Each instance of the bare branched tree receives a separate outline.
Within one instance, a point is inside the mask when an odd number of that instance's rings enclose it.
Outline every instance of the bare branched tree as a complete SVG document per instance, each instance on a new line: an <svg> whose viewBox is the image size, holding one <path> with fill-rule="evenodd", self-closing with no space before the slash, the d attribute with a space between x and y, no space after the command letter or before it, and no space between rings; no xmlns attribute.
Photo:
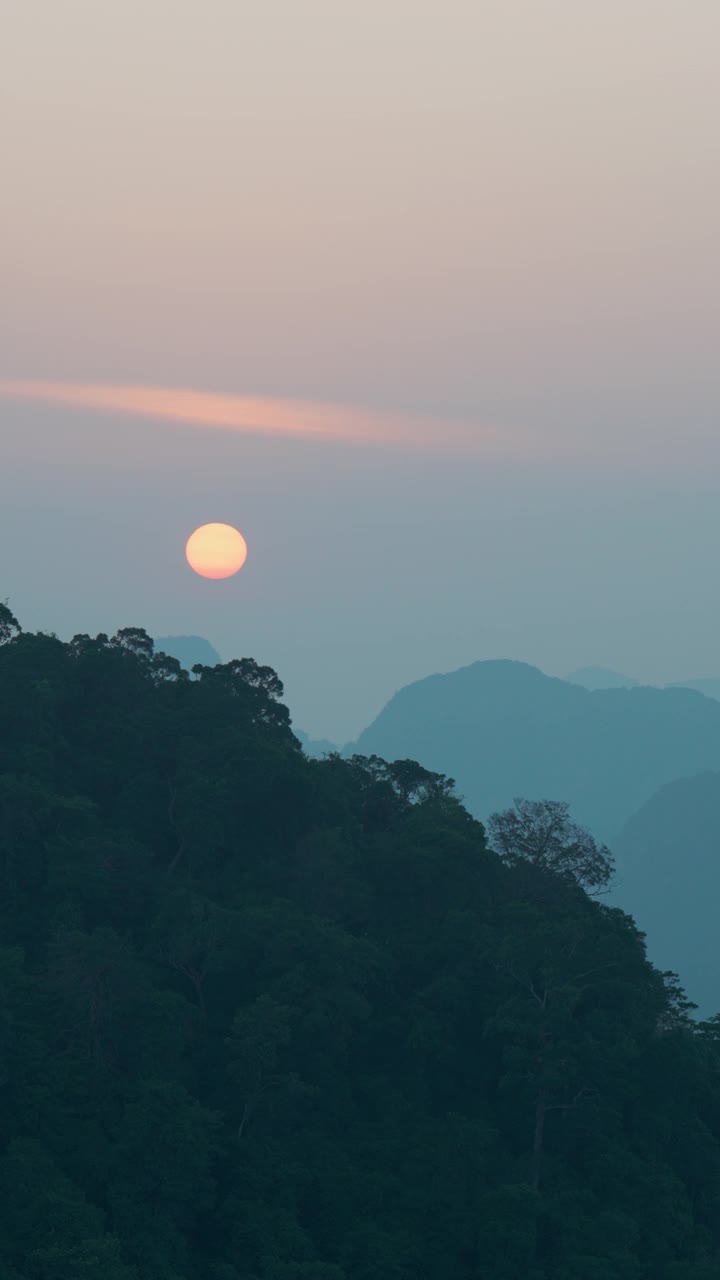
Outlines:
<svg viewBox="0 0 720 1280"><path fill-rule="evenodd" d="M524 862L572 879L592 896L606 891L614 870L614 857L606 846L598 843L588 831L571 820L568 803L559 801L516 799L512 808L491 815L487 827L491 847L509 866Z"/></svg>

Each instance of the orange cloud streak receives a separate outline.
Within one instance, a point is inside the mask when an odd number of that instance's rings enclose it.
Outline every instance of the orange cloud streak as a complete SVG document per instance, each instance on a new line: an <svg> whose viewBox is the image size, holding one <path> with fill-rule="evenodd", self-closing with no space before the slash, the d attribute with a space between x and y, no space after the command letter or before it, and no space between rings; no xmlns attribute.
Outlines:
<svg viewBox="0 0 720 1280"><path fill-rule="evenodd" d="M78 384L57 382L0 380L0 397L68 406L192 424L253 434L264 434L371 444L467 447L498 455L507 454L509 441L493 428L443 423L416 415L377 411L342 405L158 387Z"/></svg>

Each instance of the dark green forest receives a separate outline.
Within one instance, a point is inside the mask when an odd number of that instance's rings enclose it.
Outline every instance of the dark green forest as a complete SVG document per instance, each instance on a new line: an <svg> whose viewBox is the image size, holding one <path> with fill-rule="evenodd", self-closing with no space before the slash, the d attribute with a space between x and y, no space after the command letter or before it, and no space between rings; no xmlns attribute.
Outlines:
<svg viewBox="0 0 720 1280"><path fill-rule="evenodd" d="M406 760L307 758L293 733L277 675L248 658L187 673L140 629L71 640L22 632L6 605L0 610L0 1277L10 1280L709 1280L720 1277L720 1020L692 1021L678 981L647 963L643 936L628 916L587 891L572 869L496 854L445 778Z"/></svg>

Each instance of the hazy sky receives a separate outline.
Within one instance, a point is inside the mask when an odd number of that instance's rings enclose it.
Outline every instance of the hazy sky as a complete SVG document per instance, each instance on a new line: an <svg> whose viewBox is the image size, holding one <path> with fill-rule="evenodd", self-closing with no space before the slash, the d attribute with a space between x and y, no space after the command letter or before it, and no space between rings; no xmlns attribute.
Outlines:
<svg viewBox="0 0 720 1280"><path fill-rule="evenodd" d="M0 588L25 624L69 633L138 623L153 631L205 634L226 658L247 652L280 670L298 725L341 740L357 733L402 682L483 657L522 657L558 674L584 663L612 664L649 680L720 674L718 574L720 539L720 256L720 4L713 0L19 0L0 0ZM242 574L225 584L197 580L183 561L186 536L207 519L237 524L251 549Z"/></svg>

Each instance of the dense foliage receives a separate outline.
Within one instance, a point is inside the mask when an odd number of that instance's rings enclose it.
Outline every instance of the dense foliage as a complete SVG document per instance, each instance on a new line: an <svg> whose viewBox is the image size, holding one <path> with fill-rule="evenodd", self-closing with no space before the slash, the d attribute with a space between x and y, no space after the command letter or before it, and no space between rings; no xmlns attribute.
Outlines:
<svg viewBox="0 0 720 1280"><path fill-rule="evenodd" d="M720 1023L689 1024L681 991L646 962L642 938L629 918L540 864L506 865L486 847L483 829L460 805L448 780L407 761L307 759L293 735L276 674L248 659L186 674L139 630L70 641L22 633L0 605L0 1189L0 1273L4 1280L710 1280L720 1274Z"/></svg>

